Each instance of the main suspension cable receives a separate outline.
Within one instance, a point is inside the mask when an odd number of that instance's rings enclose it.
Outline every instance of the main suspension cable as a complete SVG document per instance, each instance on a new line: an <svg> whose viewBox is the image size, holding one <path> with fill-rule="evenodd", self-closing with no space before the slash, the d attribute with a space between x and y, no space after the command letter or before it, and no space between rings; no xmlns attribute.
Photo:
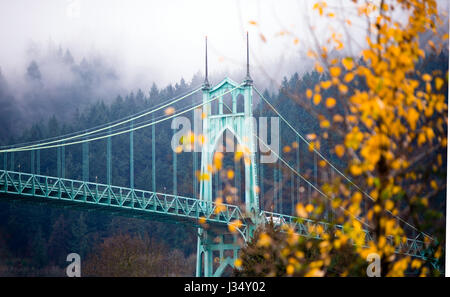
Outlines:
<svg viewBox="0 0 450 297"><path fill-rule="evenodd" d="M160 106L147 111L135 114L123 119L116 121L116 123L113 122L102 125L100 125L101 128L94 130L89 131L87 130L82 130L87 132L68 137L31 145L22 146L17 148L13 148L0 150L0 153L12 151L11 149L16 149L18 150L28 148L39 148L51 144L60 142L64 142L70 140L83 137L116 127L135 120L153 113L176 103L194 94L199 91L202 87L199 87L194 90L178 98L163 104ZM72 135L79 132L73 132ZM90 129L95 129L94 127Z"/></svg>
<svg viewBox="0 0 450 297"><path fill-rule="evenodd" d="M355 187L368 198L373 202L377 201L371 196L371 195L362 189L343 173L337 168L327 159L314 147L312 147L313 151L318 155L329 165L340 175L346 179L350 183ZM298 137L310 147L311 147L309 142L286 120L278 111L259 91L255 86L254 89L260 97L260 98L264 100L275 113L285 122ZM398 216L393 214L390 210L383 209L388 213L409 227L429 238L433 240L433 237L420 230L403 219Z"/></svg>
<svg viewBox="0 0 450 297"><path fill-rule="evenodd" d="M101 136L86 139L58 144L40 146L38 147L28 147L0 150L0 153L11 152L27 151L41 149L58 148L56 147L68 146L88 142L94 141L123 134L138 130L143 128L157 124L164 121L175 117L193 110L197 108L207 104L215 100L216 100L224 95L229 93L242 86L242 84L236 87L225 92L224 93L199 104L177 113L149 123L131 128L126 130L113 133Z"/></svg>

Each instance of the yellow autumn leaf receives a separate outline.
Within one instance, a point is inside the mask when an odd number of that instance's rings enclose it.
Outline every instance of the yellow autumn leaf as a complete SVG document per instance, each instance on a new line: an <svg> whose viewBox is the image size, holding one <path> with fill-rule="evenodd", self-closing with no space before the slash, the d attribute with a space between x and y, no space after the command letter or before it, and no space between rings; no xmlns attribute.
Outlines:
<svg viewBox="0 0 450 297"><path fill-rule="evenodd" d="M240 268L242 265L242 260L239 258L235 260L234 265L236 268Z"/></svg>
<svg viewBox="0 0 450 297"><path fill-rule="evenodd" d="M444 80L442 78L438 77L435 80L435 86L436 90L438 90L439 91L442 87L444 83Z"/></svg>
<svg viewBox="0 0 450 297"><path fill-rule="evenodd" d="M322 120L320 123L320 127L323 128L329 128L330 126L330 122L327 120Z"/></svg>
<svg viewBox="0 0 450 297"><path fill-rule="evenodd" d="M393 201L391 200L387 200L385 204L385 208L389 211L393 209L394 205Z"/></svg>
<svg viewBox="0 0 450 297"><path fill-rule="evenodd" d="M264 43L267 41L265 37L261 32L259 35L261 39Z"/></svg>
<svg viewBox="0 0 450 297"><path fill-rule="evenodd" d="M341 72L341 68L337 66L333 66L335 67L330 67L330 75L333 77L337 77L339 76Z"/></svg>
<svg viewBox="0 0 450 297"><path fill-rule="evenodd" d="M316 105L320 104L321 100L321 95L316 93L313 98L313 103Z"/></svg>
<svg viewBox="0 0 450 297"><path fill-rule="evenodd" d="M178 154L181 153L183 150L182 146L177 146L174 151L176 151L174 152Z"/></svg>
<svg viewBox="0 0 450 297"><path fill-rule="evenodd" d="M342 59L342 61L341 61L346 70L351 70L354 66L353 59L349 57Z"/></svg>
<svg viewBox="0 0 450 297"><path fill-rule="evenodd" d="M307 218L308 216L308 214L304 207L301 203L298 203L296 206L296 210L297 216L304 218Z"/></svg>
<svg viewBox="0 0 450 297"><path fill-rule="evenodd" d="M316 138L316 134L312 133L311 134L307 134L307 139L312 141L313 140L317 139Z"/></svg>
<svg viewBox="0 0 450 297"><path fill-rule="evenodd" d="M345 147L342 145L339 144L335 146L335 151L337 156L341 158L344 155L345 151Z"/></svg>
<svg viewBox="0 0 450 297"><path fill-rule="evenodd" d="M272 240L271 240L270 236L265 233L261 233L258 240L257 245L259 246L266 247L270 245Z"/></svg>
<svg viewBox="0 0 450 297"><path fill-rule="evenodd" d="M354 74L349 72L350 73L346 73L344 77L344 81L347 82L347 83L352 81L354 77Z"/></svg>
<svg viewBox="0 0 450 297"><path fill-rule="evenodd" d="M209 176L210 177L208 173L203 173L199 175L199 180L202 181L209 180Z"/></svg>
<svg viewBox="0 0 450 297"><path fill-rule="evenodd" d="M431 187L435 190L439 189L438 188L437 182L434 180L433 179L430 183Z"/></svg>
<svg viewBox="0 0 450 297"><path fill-rule="evenodd" d="M423 74L422 79L427 82L431 81L432 79L431 75L427 74Z"/></svg>
<svg viewBox="0 0 450 297"><path fill-rule="evenodd" d="M356 165L351 165L350 168L350 172L355 176L361 175L362 174L362 170L360 166Z"/></svg>
<svg viewBox="0 0 450 297"><path fill-rule="evenodd" d="M330 81L322 81L320 84L323 89L328 89L332 84L332 82Z"/></svg>
<svg viewBox="0 0 450 297"><path fill-rule="evenodd" d="M406 119L408 122L413 131L414 130L416 129L417 121L418 120L420 115L415 108L409 108L407 114Z"/></svg>
<svg viewBox="0 0 450 297"><path fill-rule="evenodd" d="M339 84L339 87L338 88L341 94L346 94L348 92L348 88L347 86L343 84Z"/></svg>
<svg viewBox="0 0 450 297"><path fill-rule="evenodd" d="M286 274L290 276L293 275L294 271L295 270L293 265L291 264L289 264L286 268Z"/></svg>
<svg viewBox="0 0 450 297"><path fill-rule="evenodd" d="M174 114L175 110L175 108L173 107L170 107L166 108L164 112L165 112L166 115L170 115Z"/></svg>
<svg viewBox="0 0 450 297"><path fill-rule="evenodd" d="M329 108L333 108L336 104L336 100L334 98L330 97L329 96L326 100L326 107Z"/></svg>
<svg viewBox="0 0 450 297"><path fill-rule="evenodd" d="M316 71L320 73L323 73L324 69L320 64L321 63L316 62L315 67Z"/></svg>
<svg viewBox="0 0 450 297"><path fill-rule="evenodd" d="M288 153L291 151L291 147L287 145L283 147L283 152Z"/></svg>
<svg viewBox="0 0 450 297"><path fill-rule="evenodd" d="M337 123L343 122L344 120L344 119L341 115L337 114L333 116L333 121Z"/></svg>

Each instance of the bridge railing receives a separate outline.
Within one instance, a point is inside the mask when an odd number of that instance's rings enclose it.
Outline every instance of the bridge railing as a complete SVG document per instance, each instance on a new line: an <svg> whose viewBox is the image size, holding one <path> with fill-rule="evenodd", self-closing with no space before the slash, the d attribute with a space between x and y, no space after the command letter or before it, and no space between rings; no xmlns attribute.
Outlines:
<svg viewBox="0 0 450 297"><path fill-rule="evenodd" d="M287 215L265 211L261 211L261 215L265 220L266 223L272 222L276 226L288 225L293 228L296 233L302 236L319 239L321 238L320 233L317 232L319 226L321 226L324 233L336 232L338 230L344 233L346 233L342 225L335 224L303 218ZM422 240L420 240L420 234L415 238L407 238L405 242L400 242L395 248L395 253L416 257L426 260L429 259L435 260L429 250L429 245ZM364 246L368 247L368 243L375 239L369 230L363 230L365 234L365 241ZM385 239L392 245L394 245L394 236L389 236Z"/></svg>
<svg viewBox="0 0 450 297"><path fill-rule="evenodd" d="M165 216L173 216L186 219L195 225L199 225L200 218L204 218L205 223L227 225L238 219L242 222L240 229L244 235L247 227L245 218L238 206L205 201L194 198L103 184L55 177L10 171L0 170L0 193L10 194L15 199L32 198L40 198L81 205L107 207L113 211L118 209L134 211L140 216L155 214ZM271 221L276 225L288 225L294 228L295 232L302 236L320 239L320 235L317 231L319 226L326 232L340 230L345 233L343 225L335 225L325 222L265 211L261 211L260 215L266 223ZM403 254L424 259L430 259L428 245L417 237L410 238L396 246L396 253ZM364 230L365 234L365 245L374 238L368 230ZM395 239L390 236L386 239L392 244Z"/></svg>
<svg viewBox="0 0 450 297"><path fill-rule="evenodd" d="M236 220L245 221L238 206L205 201L194 198L116 186L70 179L25 173L10 171L0 170L0 193L12 194L17 200L23 197L48 199L54 201L58 200L66 202L77 203L93 206L109 206L111 210L119 208L125 210L132 210L141 212L141 216L150 213L168 216L175 216L188 219L196 226L200 218L204 218L206 223L219 224L229 224ZM241 228L245 229L246 225L242 224Z"/></svg>

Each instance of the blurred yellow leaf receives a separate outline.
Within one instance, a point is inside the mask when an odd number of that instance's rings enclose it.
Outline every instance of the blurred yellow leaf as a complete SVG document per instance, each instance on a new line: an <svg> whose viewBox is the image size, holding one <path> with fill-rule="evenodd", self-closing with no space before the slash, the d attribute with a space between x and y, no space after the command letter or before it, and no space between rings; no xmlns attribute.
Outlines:
<svg viewBox="0 0 450 297"><path fill-rule="evenodd" d="M353 59L349 57L342 59L342 61L341 61L346 70L351 70L354 66Z"/></svg>
<svg viewBox="0 0 450 297"><path fill-rule="evenodd" d="M333 66L335 67L330 67L330 75L333 77L337 77L339 76L341 72L341 68L337 66Z"/></svg>
<svg viewBox="0 0 450 297"><path fill-rule="evenodd" d="M321 100L321 95L316 93L313 98L313 103L316 105L320 104Z"/></svg>
<svg viewBox="0 0 450 297"><path fill-rule="evenodd" d="M329 108L333 108L336 104L336 100L334 98L330 97L329 96L326 100L326 107Z"/></svg>
<svg viewBox="0 0 450 297"><path fill-rule="evenodd" d="M165 113L166 115L170 115L174 114L175 110L175 108L173 107L169 107L165 109Z"/></svg>
<svg viewBox="0 0 450 297"><path fill-rule="evenodd" d="M341 158L344 155L345 151L345 147L343 145L339 144L335 146L335 151L337 156Z"/></svg>
<svg viewBox="0 0 450 297"><path fill-rule="evenodd" d="M438 77L435 80L435 86L436 90L438 90L439 91L442 87L444 83L444 80L442 78Z"/></svg>

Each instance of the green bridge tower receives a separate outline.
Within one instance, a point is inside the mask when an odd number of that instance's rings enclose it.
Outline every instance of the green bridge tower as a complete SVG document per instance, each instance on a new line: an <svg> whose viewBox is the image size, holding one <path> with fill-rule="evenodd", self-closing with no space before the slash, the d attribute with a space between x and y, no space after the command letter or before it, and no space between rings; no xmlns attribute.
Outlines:
<svg viewBox="0 0 450 297"><path fill-rule="evenodd" d="M205 67L205 80L203 86L203 102L208 102L211 98L218 97L218 103L213 111L211 103L203 105L203 113L202 120L204 140L201 157L201 174L209 174L208 165L212 164L218 141L227 130L233 134L241 147L248 148L245 165L245 204L246 222L248 226L246 234L231 234L228 230L210 228L198 228L197 263L195 276L221 276L228 266L233 267L240 248L239 239L248 240L254 231L260 211L259 204L256 164L255 160L256 144L256 122L253 117L252 82L249 71L249 59L248 36L247 32L247 74L242 84L238 84L227 77L215 87L211 87L208 80L207 51L207 42L206 44ZM200 180L200 201L213 202L212 183L212 176L209 178ZM224 94L231 94L232 101L231 108L224 101ZM229 113L224 113L224 106L228 109Z"/></svg>

